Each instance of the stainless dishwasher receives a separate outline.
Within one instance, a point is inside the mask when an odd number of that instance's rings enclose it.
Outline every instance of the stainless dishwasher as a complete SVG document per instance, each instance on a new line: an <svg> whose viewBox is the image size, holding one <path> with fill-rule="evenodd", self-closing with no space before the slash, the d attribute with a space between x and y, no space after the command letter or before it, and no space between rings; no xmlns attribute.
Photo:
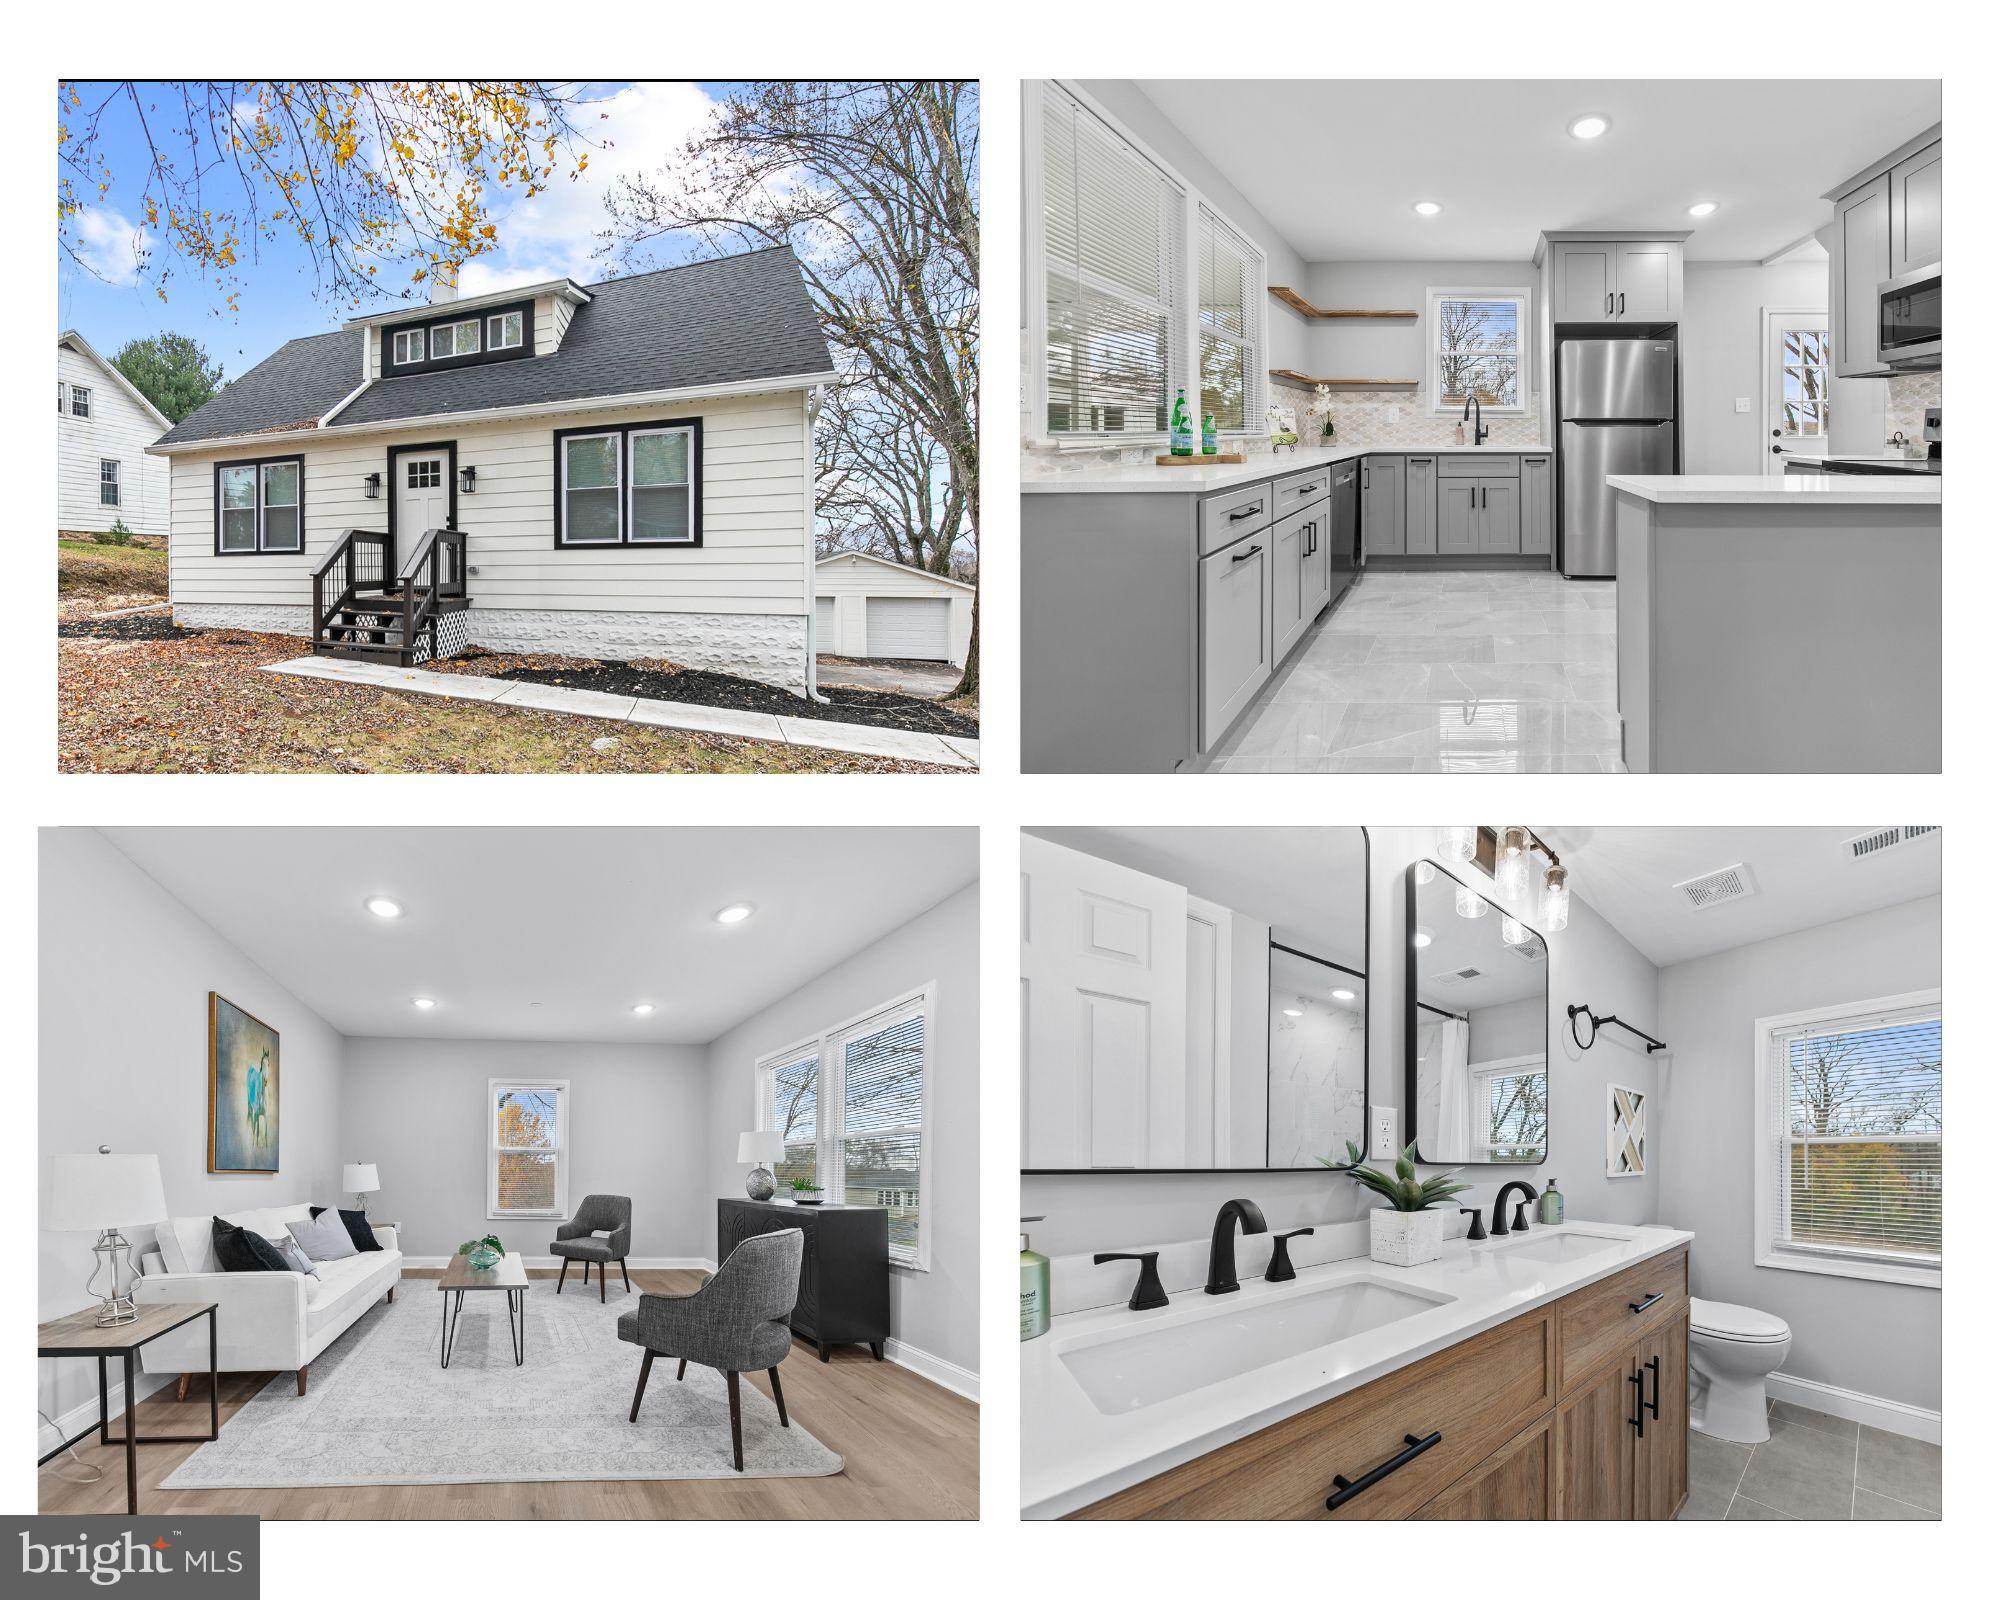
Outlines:
<svg viewBox="0 0 2000 1600"><path fill-rule="evenodd" d="M1348 461L1334 467L1331 492L1331 534L1329 541L1331 564L1330 604L1337 601L1357 579L1361 563L1360 542L1360 494L1358 461Z"/></svg>

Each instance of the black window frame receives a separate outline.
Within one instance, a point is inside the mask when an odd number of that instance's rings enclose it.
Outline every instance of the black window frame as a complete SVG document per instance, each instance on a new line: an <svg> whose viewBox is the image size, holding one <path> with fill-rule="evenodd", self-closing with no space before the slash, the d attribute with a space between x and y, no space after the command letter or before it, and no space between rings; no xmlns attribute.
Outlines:
<svg viewBox="0 0 2000 1600"><path fill-rule="evenodd" d="M658 418L555 430L552 469L553 510L552 541L555 549L565 551L679 551L703 548L704 538L702 506L704 481L703 418L696 415ZM690 537L683 540L633 539L630 526L631 462L631 435L665 429L686 429L692 436L690 463ZM564 482L567 439L605 435L617 435L619 455L618 509L619 537L615 540L568 541L566 535L567 505Z"/></svg>
<svg viewBox="0 0 2000 1600"><path fill-rule="evenodd" d="M384 379L467 368L494 362L530 358L535 354L534 305L533 298L480 308L457 306L432 307L426 316L379 327L377 331L381 375ZM471 321L479 331L480 349L464 355L438 356L431 355L433 332L436 328ZM491 319L512 312L521 312L523 337L520 347L492 349L487 336ZM398 363L394 359L395 335L412 332L421 333L423 354L419 361Z"/></svg>
<svg viewBox="0 0 2000 1600"><path fill-rule="evenodd" d="M116 458L99 458L100 473L99 480L100 506L122 509L122 463ZM112 490L112 499L104 500L104 492L107 487ZM107 466L113 470L108 480L104 470Z"/></svg>
<svg viewBox="0 0 2000 1600"><path fill-rule="evenodd" d="M302 556L305 552L306 471L304 454L294 454L214 462L212 477L213 553L218 557ZM298 468L298 543L295 547L266 548L264 542L264 467L293 464ZM227 469L256 468L255 520L255 548L240 550L224 549L222 542L223 496L221 486L222 475Z"/></svg>
<svg viewBox="0 0 2000 1600"><path fill-rule="evenodd" d="M92 416L92 389L88 386L70 384L70 415L87 419Z"/></svg>

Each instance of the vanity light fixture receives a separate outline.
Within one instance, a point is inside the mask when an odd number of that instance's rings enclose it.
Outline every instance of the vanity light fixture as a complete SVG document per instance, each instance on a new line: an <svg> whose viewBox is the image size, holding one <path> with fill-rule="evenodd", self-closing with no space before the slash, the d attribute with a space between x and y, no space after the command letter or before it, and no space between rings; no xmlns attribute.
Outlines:
<svg viewBox="0 0 2000 1600"><path fill-rule="evenodd" d="M421 1010L433 1009L437 1003L432 997L420 996L412 999L413 1006Z"/></svg>
<svg viewBox="0 0 2000 1600"><path fill-rule="evenodd" d="M1705 217L1714 213L1719 207L1719 203L1714 201L1699 201L1687 207L1687 214L1692 217Z"/></svg>
<svg viewBox="0 0 2000 1600"><path fill-rule="evenodd" d="M1439 855L1460 847L1459 833L1471 834L1471 853L1463 859L1490 875L1501 900L1521 909L1507 913L1511 921L1526 930L1533 916L1545 933L1560 933L1567 925L1569 910L1568 874L1557 853L1529 827L1518 825L1438 830ZM1507 937L1508 929L1503 926L1503 937L1510 946L1525 943L1525 938ZM1465 889L1458 890L1461 915L1478 915L1464 909ZM1546 862L1537 880L1537 855Z"/></svg>
<svg viewBox="0 0 2000 1600"><path fill-rule="evenodd" d="M633 1014L644 1017L651 1014L657 1009L653 1003L640 1003L629 1007Z"/></svg>
<svg viewBox="0 0 2000 1600"><path fill-rule="evenodd" d="M1472 889L1461 886L1455 892L1455 910L1460 917L1470 920L1476 920L1485 916L1490 908L1485 898Z"/></svg>
<svg viewBox="0 0 2000 1600"><path fill-rule="evenodd" d="M1495 886L1506 901L1515 902L1526 898L1529 889L1528 830L1521 826L1507 826L1500 830L1498 853L1494 871Z"/></svg>
<svg viewBox="0 0 2000 1600"><path fill-rule="evenodd" d="M1575 119L1567 126L1570 136L1582 140L1593 140L1609 131L1611 124L1609 117L1598 113L1588 113Z"/></svg>
<svg viewBox="0 0 2000 1600"><path fill-rule="evenodd" d="M1419 861L1415 867L1416 880L1419 885L1427 885L1434 881L1436 876L1436 868L1430 861Z"/></svg>
<svg viewBox="0 0 2000 1600"><path fill-rule="evenodd" d="M1414 931L1412 938L1413 945L1417 948L1426 948L1433 942L1433 932L1428 926L1419 924Z"/></svg>
<svg viewBox="0 0 2000 1600"><path fill-rule="evenodd" d="M1430 217L1439 214L1442 208L1437 202L1426 200L1414 203L1412 208L1415 213L1424 217Z"/></svg>
<svg viewBox="0 0 2000 1600"><path fill-rule="evenodd" d="M733 925L746 919L751 915L754 908L746 903L736 903L723 908L714 914L714 920L725 925Z"/></svg>
<svg viewBox="0 0 2000 1600"><path fill-rule="evenodd" d="M1473 861L1477 849L1479 829L1475 826L1452 826L1438 829L1436 842L1438 855L1447 861L1465 863Z"/></svg>
<svg viewBox="0 0 2000 1600"><path fill-rule="evenodd" d="M1570 895L1567 883L1567 869L1553 859L1545 874L1541 902L1543 927L1550 932L1561 932L1568 924Z"/></svg>
<svg viewBox="0 0 2000 1600"><path fill-rule="evenodd" d="M403 915L403 908L399 902L384 896L372 896L364 902L366 909L376 916L386 919L394 919Z"/></svg>

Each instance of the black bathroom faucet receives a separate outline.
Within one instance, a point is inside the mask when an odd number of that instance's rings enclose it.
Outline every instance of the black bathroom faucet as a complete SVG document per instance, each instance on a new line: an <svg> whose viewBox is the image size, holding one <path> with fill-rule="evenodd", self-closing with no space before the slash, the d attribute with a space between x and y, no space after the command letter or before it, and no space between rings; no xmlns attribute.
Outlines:
<svg viewBox="0 0 2000 1600"><path fill-rule="evenodd" d="M1237 1291L1240 1287L1236 1273L1234 1245L1236 1224L1240 1220L1244 1234L1259 1234L1267 1231L1267 1224L1259 1206L1247 1199L1237 1198L1225 1202L1218 1212L1212 1236L1210 1263L1205 1292L1211 1296Z"/></svg>
<svg viewBox="0 0 2000 1600"><path fill-rule="evenodd" d="M1527 1231L1528 1227L1522 1207L1536 1199L1536 1190L1532 1184L1521 1180L1514 1180L1503 1186L1496 1197L1494 1208L1491 1230L1496 1237L1507 1230L1505 1211L1507 1196L1518 1189L1525 1197L1521 1207L1517 1207L1513 1231Z"/></svg>

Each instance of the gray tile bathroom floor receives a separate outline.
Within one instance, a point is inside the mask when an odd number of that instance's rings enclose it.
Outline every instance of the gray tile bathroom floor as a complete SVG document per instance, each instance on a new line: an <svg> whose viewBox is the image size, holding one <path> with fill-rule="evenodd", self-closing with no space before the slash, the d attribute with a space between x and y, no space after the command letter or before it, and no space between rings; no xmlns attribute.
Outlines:
<svg viewBox="0 0 2000 1600"><path fill-rule="evenodd" d="M1621 772L1615 704L1615 583L1567 580L1552 572L1425 572L1368 572L1300 646L1218 754L1213 770L1232 773Z"/></svg>
<svg viewBox="0 0 2000 1600"><path fill-rule="evenodd" d="M1941 1517L1941 1448L1779 1401L1771 1402L1771 1440L1754 1446L1726 1442L1695 1431L1689 1434L1689 1492L1680 1520L1935 1520Z"/></svg>

